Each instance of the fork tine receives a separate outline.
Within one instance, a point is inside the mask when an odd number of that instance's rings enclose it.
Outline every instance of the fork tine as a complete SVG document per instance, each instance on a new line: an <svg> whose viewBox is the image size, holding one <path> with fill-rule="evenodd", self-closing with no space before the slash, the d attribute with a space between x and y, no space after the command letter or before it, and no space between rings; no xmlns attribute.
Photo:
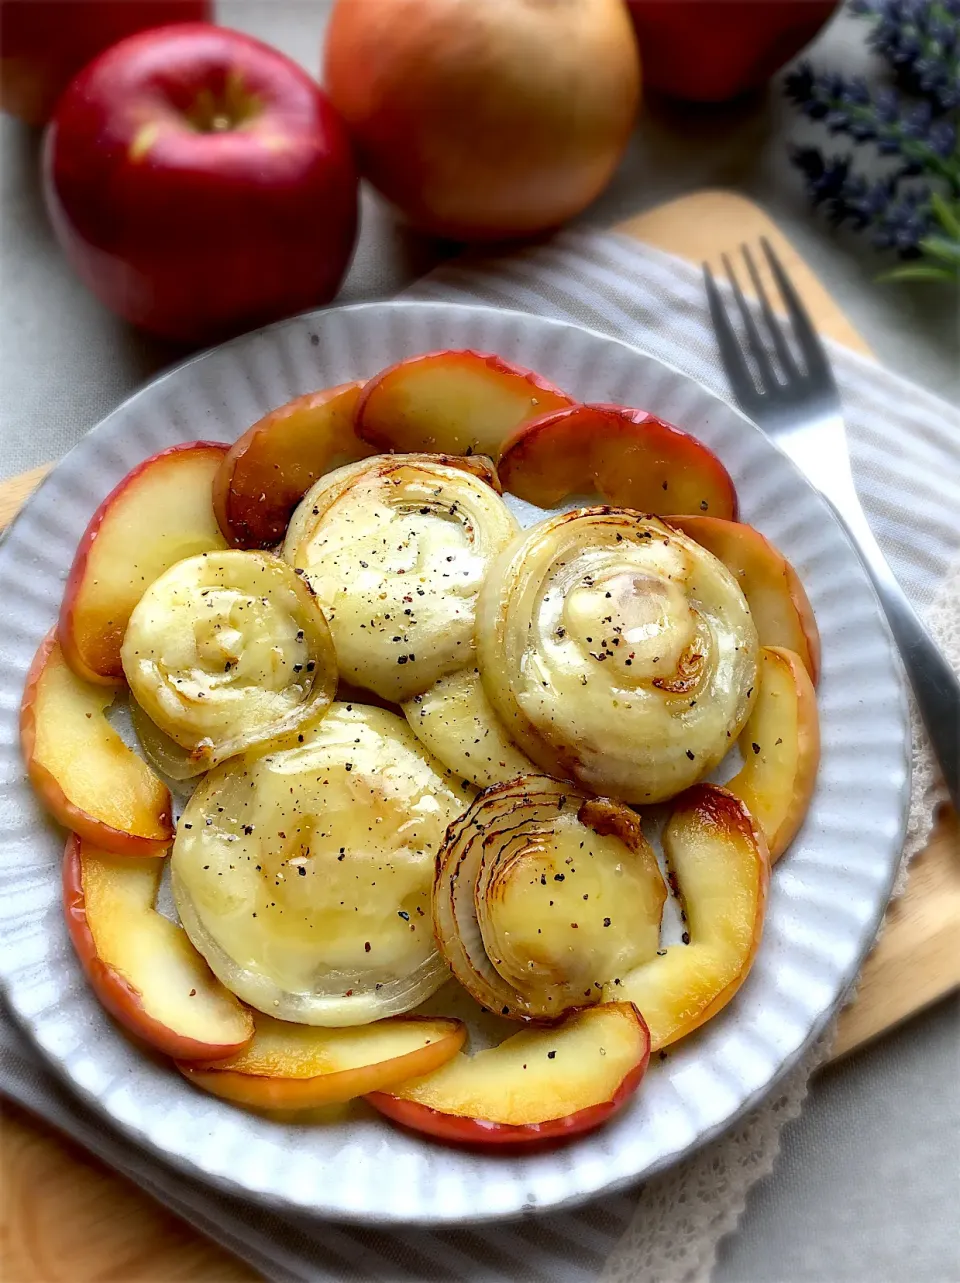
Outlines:
<svg viewBox="0 0 960 1283"><path fill-rule="evenodd" d="M757 393L754 381L734 330L728 318L710 267L704 261L702 268L709 309L723 365L734 397L743 408L756 402Z"/></svg>
<svg viewBox="0 0 960 1283"><path fill-rule="evenodd" d="M741 249L760 306L766 328L772 342L782 369L788 380L799 377L799 371L791 351L786 341L780 324L773 312L767 291L760 276L753 256L748 245L742 244Z"/></svg>
<svg viewBox="0 0 960 1283"><path fill-rule="evenodd" d="M827 381L830 387L835 386L831 368L821 341L807 311L781 262L766 237L761 237L761 245L787 309L808 374Z"/></svg>
<svg viewBox="0 0 960 1283"><path fill-rule="evenodd" d="M770 359L748 306L729 258L725 253L721 258L735 298L746 335L748 347L755 361L759 374L761 392L769 392L777 386L777 379Z"/></svg>

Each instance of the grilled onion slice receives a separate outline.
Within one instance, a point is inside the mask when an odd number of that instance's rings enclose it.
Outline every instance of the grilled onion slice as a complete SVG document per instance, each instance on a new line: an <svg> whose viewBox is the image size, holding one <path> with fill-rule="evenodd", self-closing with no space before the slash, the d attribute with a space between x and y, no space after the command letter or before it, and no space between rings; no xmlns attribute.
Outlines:
<svg viewBox="0 0 960 1283"><path fill-rule="evenodd" d="M153 769L169 779L180 782L194 778L204 772L206 768L203 762L196 759L157 726L152 721L136 701L131 699L129 703L131 721L144 757Z"/></svg>
<svg viewBox="0 0 960 1283"><path fill-rule="evenodd" d="M433 899L434 929L441 950L461 984L487 1009L511 1019L554 1019L571 1009L600 1001L603 983L646 962L656 954L666 889L653 852L642 833L637 815L626 807L606 799L589 798L539 774L488 788L450 828L439 856Z"/></svg>
<svg viewBox="0 0 960 1283"><path fill-rule="evenodd" d="M433 941L430 902L435 857L448 824L463 810L469 795L422 749L401 718L377 707L335 703L324 720L304 735L304 745L255 759L239 758L221 765L201 781L179 823L172 859L174 898L185 930L221 981L244 1001L278 1018L305 1024L335 1026L361 1024L412 1009L449 978Z"/></svg>
<svg viewBox="0 0 960 1283"><path fill-rule="evenodd" d="M488 460L415 455L379 456L335 470L319 481L305 496L289 526L282 554L291 565L306 572L331 625L342 678L398 703L426 690L441 676L474 663L475 600L489 563L513 537L519 527L494 487L497 478Z"/></svg>
<svg viewBox="0 0 960 1283"><path fill-rule="evenodd" d="M697 543L657 519L627 510L604 507L578 510L550 519L525 532L493 564L479 598L477 626L479 665L486 693L509 734L541 768L596 792L634 803L653 803L673 796L716 766L741 731L752 707L758 660L758 636L743 594L728 569Z"/></svg>
<svg viewBox="0 0 960 1283"><path fill-rule="evenodd" d="M510 740L486 696L477 667L472 667L442 678L425 692L404 703L403 710L409 724L419 740L452 772L482 788L498 782L507 782L521 775L536 773L536 767Z"/></svg>
<svg viewBox="0 0 960 1283"><path fill-rule="evenodd" d="M173 566L150 585L131 615L121 651L124 671L136 700L152 722L189 753L202 769L249 749L284 746L324 714L335 693L337 669L329 628L308 587L281 559L261 552L231 550L190 557Z"/></svg>

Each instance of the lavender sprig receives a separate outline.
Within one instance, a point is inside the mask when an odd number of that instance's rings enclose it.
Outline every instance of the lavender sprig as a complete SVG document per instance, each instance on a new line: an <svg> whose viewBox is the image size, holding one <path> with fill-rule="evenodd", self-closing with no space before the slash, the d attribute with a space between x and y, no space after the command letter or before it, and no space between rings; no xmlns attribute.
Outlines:
<svg viewBox="0 0 960 1283"><path fill-rule="evenodd" d="M853 13L877 19L868 42L898 73L905 88L929 99L934 109L943 112L960 107L960 0L869 0L852 0L851 9Z"/></svg>
<svg viewBox="0 0 960 1283"><path fill-rule="evenodd" d="M856 231L868 230L871 243L878 250L895 249L908 258L920 257L922 240L939 230L929 184L918 184L898 193L896 180L891 177L871 181L851 171L851 158L835 155L826 159L817 148L795 148L792 153L794 164L804 172L814 205L825 207L832 225L849 224Z"/></svg>
<svg viewBox="0 0 960 1283"><path fill-rule="evenodd" d="M854 170L852 155L825 156L818 147L794 147L791 159L804 175L813 204L824 208L831 222L864 232L876 250L892 250L908 262L886 275L890 278L960 279L960 0L852 0L853 11L876 20L870 41L898 75L899 83L913 91L912 99L887 86L871 91L863 78L817 71L804 62L786 77L785 93L809 119L822 123L832 135L849 137L855 147L871 145L892 163L884 177L868 179Z"/></svg>
<svg viewBox="0 0 960 1283"><path fill-rule="evenodd" d="M881 155L899 157L904 163L904 173L908 175L930 172L939 173L960 196L960 154L957 149L957 127L955 121L945 116L935 116L929 102L906 103L893 89L882 89L872 95L862 77L847 77L834 73L819 74L806 61L786 77L785 93L809 119L822 122L833 135L845 134L858 143L873 142Z"/></svg>

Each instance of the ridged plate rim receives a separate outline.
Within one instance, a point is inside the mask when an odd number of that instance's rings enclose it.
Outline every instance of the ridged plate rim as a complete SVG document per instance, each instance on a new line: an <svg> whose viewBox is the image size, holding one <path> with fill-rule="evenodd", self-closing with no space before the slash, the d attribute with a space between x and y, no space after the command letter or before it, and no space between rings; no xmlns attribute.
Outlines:
<svg viewBox="0 0 960 1283"><path fill-rule="evenodd" d="M147 384L92 430L54 469L11 526L0 549L0 884L0 978L15 1016L71 1089L146 1149L215 1186L277 1206L370 1225L463 1225L570 1206L654 1174L708 1142L755 1106L795 1064L838 1009L878 928L899 863L909 798L909 725L902 672L876 599L858 559L831 512L789 460L734 408L675 368L620 340L580 326L517 312L445 303L401 301L356 305L303 314L191 358ZM133 463L164 446L196 438L233 439L265 411L297 394L370 374L406 355L443 347L470 347L496 352L540 372L583 400L632 402L658 412L711 443L737 479L744 512L796 562L816 608L825 647L820 697L825 754L809 820L773 875L765 934L753 971L730 1007L653 1067L633 1103L606 1128L549 1153L519 1157L459 1152L398 1131L376 1116L319 1127L286 1124L255 1117L194 1091L176 1073L135 1050L112 1025L87 989L63 928L59 897L60 832L43 817L30 792L19 757L16 724L22 685L33 651L54 618L74 545L97 504Z"/></svg>

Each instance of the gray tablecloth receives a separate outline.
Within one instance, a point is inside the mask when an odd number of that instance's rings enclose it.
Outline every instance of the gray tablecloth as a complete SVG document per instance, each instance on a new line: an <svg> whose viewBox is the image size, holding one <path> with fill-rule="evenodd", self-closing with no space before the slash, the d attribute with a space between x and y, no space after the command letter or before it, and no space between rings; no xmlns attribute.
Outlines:
<svg viewBox="0 0 960 1283"><path fill-rule="evenodd" d="M955 1004L945 1004L818 1079L801 1119L785 1133L783 1154L772 1177L754 1190L739 1232L724 1246L715 1279L721 1283L960 1283L956 1213L960 1188L960 1125ZM960 318L956 294L936 287L875 287L876 261L811 217L784 155L785 139L807 133L775 93L765 100L704 114L648 108L619 174L585 221L609 225L645 207L702 186L730 186L762 202L824 278L882 360L941 395L960 403ZM0 477L59 456L121 398L178 354L134 333L105 313L71 276L57 252L43 215L36 169L37 137L5 118L0 129L0 161L3 177L0 221ZM377 198L365 192L362 240L342 297L347 300L390 295L455 249L403 230ZM315 72L327 3L322 0L220 0L220 19L274 43ZM870 65L862 51L862 23L841 17L822 37L815 52L821 62Z"/></svg>

